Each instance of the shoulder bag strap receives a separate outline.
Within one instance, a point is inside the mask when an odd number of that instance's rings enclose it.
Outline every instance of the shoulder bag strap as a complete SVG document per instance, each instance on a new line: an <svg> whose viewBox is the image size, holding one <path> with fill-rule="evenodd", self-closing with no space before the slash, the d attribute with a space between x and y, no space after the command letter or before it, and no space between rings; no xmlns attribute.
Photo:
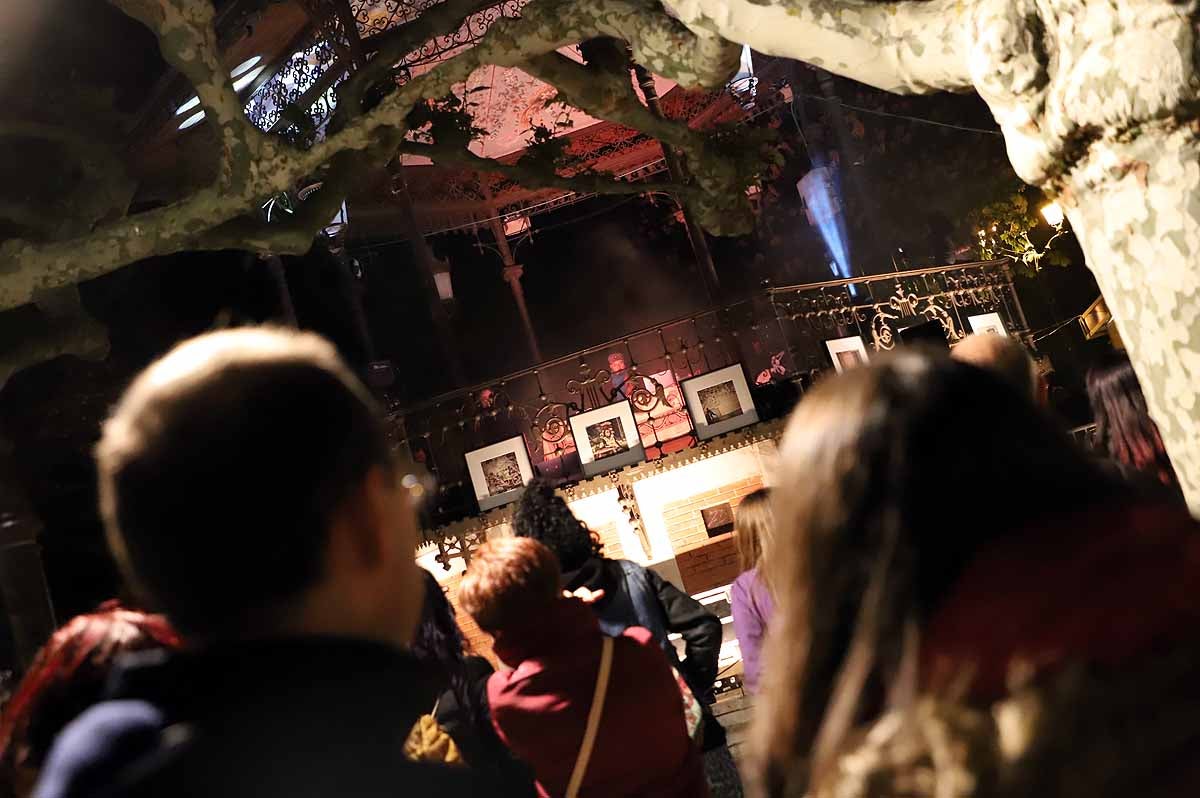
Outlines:
<svg viewBox="0 0 1200 798"><path fill-rule="evenodd" d="M598 731L610 677L614 643L613 638L605 636L602 641L601 658L592 702L589 712L581 747L565 794L566 798L576 798L585 776Z"/></svg>

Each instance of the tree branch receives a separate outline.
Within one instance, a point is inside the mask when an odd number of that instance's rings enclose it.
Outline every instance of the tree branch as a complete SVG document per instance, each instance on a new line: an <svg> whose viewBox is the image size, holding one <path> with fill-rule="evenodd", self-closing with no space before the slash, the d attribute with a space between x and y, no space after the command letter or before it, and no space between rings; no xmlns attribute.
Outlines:
<svg viewBox="0 0 1200 798"><path fill-rule="evenodd" d="M474 47L406 83L357 119L366 90L392 69L394 52L404 49L419 34L411 31L381 52L349 83L344 127L304 152L259 132L246 120L219 59L210 0L110 0L157 34L165 57L191 80L218 131L224 150L218 182L168 206L121 219L72 240L42 244L13 239L0 246L0 310L29 302L38 290L67 285L99 276L127 263L192 247L209 247L215 244L293 251L301 234L321 223L306 218L288 230L260 230L249 216L225 227L232 220L255 211L264 198L280 193L345 153L378 152L384 162L391 158L407 130L406 119L415 104L428 97L444 97L481 65L518 66L526 60L592 37L610 36L629 41L639 59L657 73L686 85L722 85L738 67L739 48L705 32L695 36L681 23L663 14L656 0L542 0L525 7L521 19L499 19ZM459 22L474 4L451 0L424 13L431 21L415 30L427 37L438 24ZM230 231L244 231L248 238L235 242ZM720 225L716 214L709 214L709 222Z"/></svg>
<svg viewBox="0 0 1200 798"><path fill-rule="evenodd" d="M430 39L451 33L463 24L468 17L479 10L479 0L444 0L407 24L392 28L367 40L375 55L364 67L353 74L338 90L338 104L330 125L333 131L343 129L349 120L362 114L364 98L369 89L387 79L395 80L393 74L396 64Z"/></svg>
<svg viewBox="0 0 1200 798"><path fill-rule="evenodd" d="M612 176L593 173L582 173L566 176L531 168L520 163L507 164L488 158L479 156L468 150L428 143L406 141L401 147L401 152L428 157L437 164L452 163L466 167L479 172L499 174L513 179L526 186L538 188L558 188L583 194L600 194L609 195L638 194L650 192L664 192L687 197L696 193L694 188L663 181L640 182L636 183L619 180Z"/></svg>
<svg viewBox="0 0 1200 798"><path fill-rule="evenodd" d="M104 326L88 315L81 305L77 288L72 286L39 296L37 308L29 307L16 314L0 315L0 390L15 373L27 367L64 355L73 355L93 360L100 360L107 356L109 344Z"/></svg>
<svg viewBox="0 0 1200 798"><path fill-rule="evenodd" d="M530 74L556 87L564 101L592 115L639 130L682 152L698 191L686 198L705 229L718 233L743 234L753 225L745 190L756 174L761 162L753 142L733 152L725 152L709 137L688 127L686 123L659 118L641 103L634 90L628 68L619 65L608 68L600 65L586 66L556 53L529 60L522 68Z"/></svg>
<svg viewBox="0 0 1200 798"><path fill-rule="evenodd" d="M214 25L214 10L211 0L108 0L115 6L150 29L158 38L164 59L186 77L196 91L209 123L216 129L223 153L218 170L217 187L237 191L251 181L255 162L268 138L245 117L242 103L234 90L227 71L221 61L221 53Z"/></svg>
<svg viewBox="0 0 1200 798"><path fill-rule="evenodd" d="M665 0L664 4L695 32L713 34L747 45L762 53L800 60L887 91L902 93L924 93L940 90L961 91L973 88L967 57L972 49L969 39L971 3L960 0L935 0L880 3L862 0Z"/></svg>

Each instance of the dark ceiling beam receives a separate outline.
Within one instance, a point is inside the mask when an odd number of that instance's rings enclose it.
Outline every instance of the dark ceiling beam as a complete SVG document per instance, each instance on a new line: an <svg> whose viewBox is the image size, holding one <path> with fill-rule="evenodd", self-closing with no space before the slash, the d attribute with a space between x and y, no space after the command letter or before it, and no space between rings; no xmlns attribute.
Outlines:
<svg viewBox="0 0 1200 798"><path fill-rule="evenodd" d="M366 62L366 58L354 14L349 4L351 0L332 0L335 13L346 35L352 62L356 70L362 68Z"/></svg>

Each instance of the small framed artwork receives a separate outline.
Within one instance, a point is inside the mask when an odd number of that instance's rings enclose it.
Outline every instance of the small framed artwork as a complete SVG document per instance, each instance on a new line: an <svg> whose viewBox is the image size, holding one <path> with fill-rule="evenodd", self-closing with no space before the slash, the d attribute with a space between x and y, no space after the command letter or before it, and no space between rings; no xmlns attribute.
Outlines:
<svg viewBox="0 0 1200 798"><path fill-rule="evenodd" d="M709 538L716 537L734 531L735 525L735 518L731 505L727 502L701 510L701 515L707 534Z"/></svg>
<svg viewBox="0 0 1200 798"><path fill-rule="evenodd" d="M861 336L856 335L838 339L826 340L825 344L837 373L843 373L849 369L866 363L869 359L866 348Z"/></svg>
<svg viewBox="0 0 1200 798"><path fill-rule="evenodd" d="M507 504L519 498L525 487L533 478L533 471L523 436L516 436L467 453L465 457L472 484L480 510L484 511Z"/></svg>
<svg viewBox="0 0 1200 798"><path fill-rule="evenodd" d="M568 420L575 441L584 475L589 477L639 462L644 459L645 455L632 404L626 399L571 416Z"/></svg>
<svg viewBox="0 0 1200 798"><path fill-rule="evenodd" d="M1009 335L1001 318L997 312L968 316L968 322L973 333L980 334L995 334L1005 336Z"/></svg>
<svg viewBox="0 0 1200 798"><path fill-rule="evenodd" d="M741 363L736 363L721 369L682 381L681 385L687 407L692 419L699 439L705 440L757 422L759 419Z"/></svg>

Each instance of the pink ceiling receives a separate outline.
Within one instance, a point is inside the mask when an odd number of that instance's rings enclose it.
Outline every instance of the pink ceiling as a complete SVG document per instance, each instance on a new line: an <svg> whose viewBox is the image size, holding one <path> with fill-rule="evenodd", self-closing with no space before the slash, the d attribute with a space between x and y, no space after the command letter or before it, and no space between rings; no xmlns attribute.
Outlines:
<svg viewBox="0 0 1200 798"><path fill-rule="evenodd" d="M473 92L467 96L477 105L472 110L477 124L489 133L471 148L481 156L495 158L516 152L526 147L533 127L541 125L556 131L559 135L580 131L598 123L596 119L577 109L556 101L557 90L518 69L490 66L479 69L468 80L465 87ZM677 84L656 77L657 92L662 96ZM581 60L576 48L564 48L561 53L577 61ZM570 126L556 127L560 122L567 122Z"/></svg>
<svg viewBox="0 0 1200 798"><path fill-rule="evenodd" d="M475 71L458 91L468 91L475 123L488 133L470 147L478 155L494 159L525 149L534 126L545 126L560 135L577 132L596 124L598 120L576 109L554 102L557 94L555 89L516 68L486 66ZM388 0L362 0L355 8L361 35L410 21L437 1L419 0L406 4ZM482 23L484 27L496 18L483 14L473 22L469 19L453 38L465 43L429 58L418 51L405 59L411 66L413 76L422 74L442 60L453 57L473 45L473 40ZM663 95L675 86L674 82L656 78L658 93ZM560 53L578 62L583 60L576 47L562 48ZM502 5L501 15L517 14L524 3L518 2L512 6ZM423 159L405 159L414 165Z"/></svg>

